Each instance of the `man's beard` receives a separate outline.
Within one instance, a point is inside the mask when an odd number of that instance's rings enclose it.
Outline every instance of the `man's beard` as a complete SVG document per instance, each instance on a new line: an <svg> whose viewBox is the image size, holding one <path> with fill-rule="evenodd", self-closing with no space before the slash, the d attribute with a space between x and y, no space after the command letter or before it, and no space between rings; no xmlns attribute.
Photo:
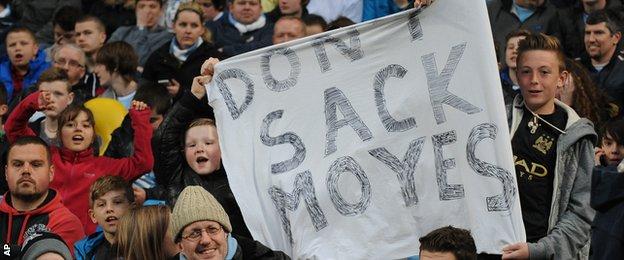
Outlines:
<svg viewBox="0 0 624 260"><path fill-rule="evenodd" d="M36 201L45 195L46 192L40 192L39 190L35 189L35 191L31 193L23 193L19 191L19 187L18 190L16 192L12 193L12 196L24 202L32 202Z"/></svg>

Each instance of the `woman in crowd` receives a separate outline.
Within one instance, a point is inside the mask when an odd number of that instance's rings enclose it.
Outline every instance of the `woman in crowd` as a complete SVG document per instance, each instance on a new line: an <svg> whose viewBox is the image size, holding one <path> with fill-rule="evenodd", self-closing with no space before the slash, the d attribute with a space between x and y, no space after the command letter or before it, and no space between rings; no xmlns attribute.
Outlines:
<svg viewBox="0 0 624 260"><path fill-rule="evenodd" d="M181 97L183 92L188 91L182 88L189 88L194 78L198 73L203 62L211 57L221 57L221 54L210 41L210 31L205 28L204 23L205 23L202 6L196 3L184 3L179 6L175 16L173 28L175 36L171 41L163 45L150 56L147 61L142 75L144 79L164 85L167 89L170 95L177 98Z"/></svg>
<svg viewBox="0 0 624 260"><path fill-rule="evenodd" d="M141 207L134 210L123 216L120 222L117 233L117 254L120 259L129 260L141 260L145 259L158 260L162 260L169 259L178 253L178 248L173 242L173 238L168 230L170 225L171 213L169 207L162 205L152 206Z"/></svg>
<svg viewBox="0 0 624 260"><path fill-rule="evenodd" d="M563 88L559 90L556 97L561 101L575 110L579 116L586 118L592 121L596 130L599 131L603 128L605 122L612 118L616 117L619 110L614 104L608 103L602 91L598 89L592 81L586 69L580 63L568 58L566 60L566 69L569 73Z"/></svg>

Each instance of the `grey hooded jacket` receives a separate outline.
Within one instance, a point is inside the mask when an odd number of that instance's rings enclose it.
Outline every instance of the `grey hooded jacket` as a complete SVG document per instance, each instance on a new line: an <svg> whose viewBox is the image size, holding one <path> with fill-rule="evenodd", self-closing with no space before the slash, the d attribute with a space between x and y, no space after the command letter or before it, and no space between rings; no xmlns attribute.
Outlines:
<svg viewBox="0 0 624 260"><path fill-rule="evenodd" d="M594 156L593 145L597 139L592 123L584 118L580 118L572 108L555 99L555 105L562 107L566 111L568 118L564 131L559 137L557 143L557 159L553 186L553 195L549 220L548 235L537 242L528 244L529 248L530 259L587 259L588 254L591 223L596 212L590 207L591 176L594 165ZM524 102L519 94L515 99L508 115L510 122L512 138L522 119Z"/></svg>

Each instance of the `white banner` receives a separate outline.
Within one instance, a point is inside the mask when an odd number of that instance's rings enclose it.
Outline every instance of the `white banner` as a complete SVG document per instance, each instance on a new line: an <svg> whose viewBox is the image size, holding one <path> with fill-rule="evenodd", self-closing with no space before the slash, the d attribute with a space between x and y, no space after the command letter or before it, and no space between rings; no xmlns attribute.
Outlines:
<svg viewBox="0 0 624 260"><path fill-rule="evenodd" d="M350 27L237 56L220 63L209 88L210 104L215 109L223 161L233 191L254 238L272 248L282 250L295 258L346 259L388 259L418 255L418 238L439 227L450 225L471 230L479 252L499 253L505 244L525 240L513 165L511 148L492 38L484 0L451 1L442 0L421 11L409 11Z"/></svg>

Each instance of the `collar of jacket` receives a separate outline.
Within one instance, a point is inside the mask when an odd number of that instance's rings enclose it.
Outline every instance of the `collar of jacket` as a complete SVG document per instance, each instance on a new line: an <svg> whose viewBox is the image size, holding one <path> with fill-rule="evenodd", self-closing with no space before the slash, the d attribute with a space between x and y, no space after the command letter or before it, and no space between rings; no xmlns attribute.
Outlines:
<svg viewBox="0 0 624 260"><path fill-rule="evenodd" d="M72 151L64 147L62 147L59 152L63 161L65 161L74 163L78 163L90 160L94 157L94 152L92 146L87 149L79 152Z"/></svg>

